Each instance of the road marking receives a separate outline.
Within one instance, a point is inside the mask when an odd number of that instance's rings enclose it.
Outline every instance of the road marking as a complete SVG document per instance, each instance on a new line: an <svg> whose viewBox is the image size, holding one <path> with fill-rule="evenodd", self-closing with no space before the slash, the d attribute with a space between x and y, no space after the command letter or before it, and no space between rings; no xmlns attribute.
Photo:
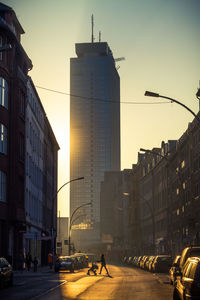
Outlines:
<svg viewBox="0 0 200 300"><path fill-rule="evenodd" d="M31 298L30 300L34 300L39 298L53 291L59 287L63 285L68 281L64 280L63 281L63 282L56 286L38 295Z"/></svg>

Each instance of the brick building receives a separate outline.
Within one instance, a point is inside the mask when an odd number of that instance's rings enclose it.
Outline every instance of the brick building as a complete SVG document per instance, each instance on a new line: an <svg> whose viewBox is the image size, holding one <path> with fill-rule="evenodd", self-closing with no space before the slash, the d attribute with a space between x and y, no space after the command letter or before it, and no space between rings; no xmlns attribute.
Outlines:
<svg viewBox="0 0 200 300"><path fill-rule="evenodd" d="M0 6L0 41L1 45L10 44L12 49L0 53L0 119L1 125L0 174L1 187L0 192L0 256L9 256L18 255L22 250L22 246L23 232L26 230L25 225L24 200L25 176L25 116L26 94L26 81L28 72L32 67L32 63L20 43L20 37L24 32L13 10L9 7L1 3Z"/></svg>

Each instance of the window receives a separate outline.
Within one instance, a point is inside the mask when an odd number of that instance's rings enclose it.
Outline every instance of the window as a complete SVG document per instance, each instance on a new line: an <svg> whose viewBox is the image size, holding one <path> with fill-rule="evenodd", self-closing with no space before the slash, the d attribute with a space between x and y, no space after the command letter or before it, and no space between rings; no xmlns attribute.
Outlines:
<svg viewBox="0 0 200 300"><path fill-rule="evenodd" d="M0 123L0 153L7 154L7 129L4 125Z"/></svg>
<svg viewBox="0 0 200 300"><path fill-rule="evenodd" d="M4 78L0 77L0 105L8 109L8 86L6 80Z"/></svg>
<svg viewBox="0 0 200 300"><path fill-rule="evenodd" d="M0 201L2 202L6 202L6 174L4 172L0 171Z"/></svg>

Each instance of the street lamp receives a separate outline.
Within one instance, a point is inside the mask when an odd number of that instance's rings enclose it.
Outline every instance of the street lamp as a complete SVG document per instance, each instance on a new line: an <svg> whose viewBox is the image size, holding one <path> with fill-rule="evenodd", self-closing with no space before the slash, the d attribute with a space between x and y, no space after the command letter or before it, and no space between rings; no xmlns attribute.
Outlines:
<svg viewBox="0 0 200 300"><path fill-rule="evenodd" d="M84 180L83 179L85 178L83 177L78 177L80 178L76 178L69 181L65 183L57 190L56 195L57 195L60 190L66 185L74 181Z"/></svg>
<svg viewBox="0 0 200 300"><path fill-rule="evenodd" d="M54 249L54 235L53 233L54 229L54 225L53 227L54 223L54 202L57 195L63 187L72 182L75 181L83 180L85 178L83 177L79 177L74 179L73 179L63 184L56 192L53 196L52 203L52 234L51 232L52 236L52 249Z"/></svg>
<svg viewBox="0 0 200 300"><path fill-rule="evenodd" d="M189 107L179 101L169 97L160 95L157 93L152 92L148 91L145 91L145 94L143 95L153 97L166 99L176 103L180 105L186 109L198 120L198 121L200 125L200 120L199 116L192 111ZM198 97L198 92L197 95Z"/></svg>
<svg viewBox="0 0 200 300"><path fill-rule="evenodd" d="M71 253L71 227L73 223L77 218L74 220L73 221L73 217L77 211L81 208L85 206L93 204L90 202L88 203L86 203L81 205L75 209L70 217L69 233L69 240L68 247L69 245L68 252L70 256Z"/></svg>

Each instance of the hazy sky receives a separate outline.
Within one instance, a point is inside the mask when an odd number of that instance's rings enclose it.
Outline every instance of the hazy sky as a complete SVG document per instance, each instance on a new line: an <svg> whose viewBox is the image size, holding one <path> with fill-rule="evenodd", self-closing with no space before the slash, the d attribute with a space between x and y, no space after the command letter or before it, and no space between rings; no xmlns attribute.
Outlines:
<svg viewBox="0 0 200 300"><path fill-rule="evenodd" d="M121 82L121 131L121 169L131 168L133 163L137 163L137 154L140 148L148 148L159 147L162 140L178 139L186 129L188 124L193 118L188 111L176 104L141 104L145 103L155 103L161 100L143 96L146 89L177 99L188 106L197 113L199 109L199 104L195 96L199 84L200 74L200 0L61 0L4 0L3 3L13 8L25 32L22 38L22 45L33 63L33 69L29 74L32 78L35 85L63 92L69 93L69 61L70 57L75 57L75 42L91 42L91 15L94 14L94 32L98 42L98 31L102 32L102 41L108 42L115 58L123 57L127 60L118 63ZM59 153L59 180L58 187L69 180L69 96L50 92L37 88L38 92L61 149ZM61 216L68 215L69 187L67 186L59 194L59 208ZM127 104L123 102L135 102L140 104Z"/></svg>

